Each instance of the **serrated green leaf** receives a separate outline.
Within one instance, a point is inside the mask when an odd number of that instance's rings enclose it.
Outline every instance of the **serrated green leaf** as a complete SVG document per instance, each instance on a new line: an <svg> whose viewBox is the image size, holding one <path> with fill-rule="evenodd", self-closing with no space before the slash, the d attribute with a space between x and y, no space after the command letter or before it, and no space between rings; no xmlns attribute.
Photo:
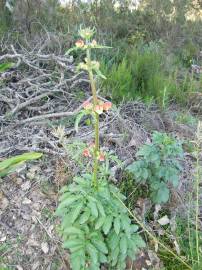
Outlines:
<svg viewBox="0 0 202 270"><path fill-rule="evenodd" d="M101 252L105 254L109 253L108 252L107 246L105 244L102 240L97 238L93 238L91 241L94 246Z"/></svg>
<svg viewBox="0 0 202 270"><path fill-rule="evenodd" d="M169 190L165 184L164 183L160 183L162 184L160 185L158 190L157 191L152 193L152 198L155 203L166 203L168 201L169 197Z"/></svg>
<svg viewBox="0 0 202 270"><path fill-rule="evenodd" d="M120 218L121 217L116 217L114 220L114 229L117 235L119 234L121 225Z"/></svg>
<svg viewBox="0 0 202 270"><path fill-rule="evenodd" d="M121 217L121 221L122 227L128 235L129 233L130 235L130 225L131 221L127 215L122 215Z"/></svg>
<svg viewBox="0 0 202 270"><path fill-rule="evenodd" d="M73 240L68 240L63 243L63 247L67 249L70 249L75 247L84 245L83 240L81 239L71 239Z"/></svg>
<svg viewBox="0 0 202 270"><path fill-rule="evenodd" d="M72 213L71 221L72 225L78 217L83 207L83 202L82 202L78 204Z"/></svg>
<svg viewBox="0 0 202 270"><path fill-rule="evenodd" d="M98 200L97 202L97 207L99 211L99 212L102 216L106 216L105 213L104 207L102 205Z"/></svg>
<svg viewBox="0 0 202 270"><path fill-rule="evenodd" d="M107 257L102 253L99 253L99 261L102 263L107 263L108 261Z"/></svg>
<svg viewBox="0 0 202 270"><path fill-rule="evenodd" d="M111 250L114 250L115 248L119 243L120 239L114 231L110 236L109 239L109 245Z"/></svg>
<svg viewBox="0 0 202 270"><path fill-rule="evenodd" d="M142 238L139 234L134 234L136 235L133 235L131 239L132 239L133 245L137 248L144 248L146 246L145 243Z"/></svg>
<svg viewBox="0 0 202 270"><path fill-rule="evenodd" d="M91 211L92 216L93 216L97 218L98 216L98 211L96 203L93 201L89 201L88 205Z"/></svg>
<svg viewBox="0 0 202 270"><path fill-rule="evenodd" d="M104 225L103 223L102 229L105 235L107 235L110 230L112 225L113 217L110 215L106 217L105 220Z"/></svg>
<svg viewBox="0 0 202 270"><path fill-rule="evenodd" d="M106 217L105 216L101 216L101 218L100 216L95 224L95 230L96 230L100 229L103 225L105 221Z"/></svg>
<svg viewBox="0 0 202 270"><path fill-rule="evenodd" d="M85 209L85 211L81 216L79 222L81 224L82 224L86 223L90 216L90 211L87 207L87 209Z"/></svg>
<svg viewBox="0 0 202 270"><path fill-rule="evenodd" d="M59 210L65 207L67 207L71 205L73 203L82 198L82 195L71 195L71 196L62 201L59 205L56 211L56 215L57 214L57 210Z"/></svg>
<svg viewBox="0 0 202 270"><path fill-rule="evenodd" d="M111 255L112 257L112 266L115 266L117 263L120 250L118 245L113 251Z"/></svg>
<svg viewBox="0 0 202 270"><path fill-rule="evenodd" d="M126 254L127 250L127 239L125 235L124 234L121 238L120 243L120 251L124 254Z"/></svg>
<svg viewBox="0 0 202 270"><path fill-rule="evenodd" d="M65 234L70 235L74 235L72 234L78 235L76 234L81 235L83 235L83 231L77 228L72 226L72 227L65 228L64 230Z"/></svg>
<svg viewBox="0 0 202 270"><path fill-rule="evenodd" d="M60 203L61 202L66 199L72 196L73 195L69 192L67 192L63 193L59 198Z"/></svg>
<svg viewBox="0 0 202 270"><path fill-rule="evenodd" d="M90 243L90 242L86 244L86 248L87 252L89 255L93 263L96 264L98 261L98 253L95 247Z"/></svg>

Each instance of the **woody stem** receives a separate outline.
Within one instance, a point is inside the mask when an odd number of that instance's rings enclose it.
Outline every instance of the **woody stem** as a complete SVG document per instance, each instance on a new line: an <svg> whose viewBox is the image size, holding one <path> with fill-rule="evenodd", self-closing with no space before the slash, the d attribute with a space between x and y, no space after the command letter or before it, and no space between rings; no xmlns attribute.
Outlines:
<svg viewBox="0 0 202 270"><path fill-rule="evenodd" d="M93 174L92 183L93 185L97 190L98 186L97 178L98 166L98 160L97 155L99 151L99 115L96 111L95 113L95 108L98 103L97 97L96 86L95 80L93 75L91 61L90 49L87 49L87 61L88 71L90 82L93 98L93 104L95 116L94 130L95 132L95 142L94 155Z"/></svg>

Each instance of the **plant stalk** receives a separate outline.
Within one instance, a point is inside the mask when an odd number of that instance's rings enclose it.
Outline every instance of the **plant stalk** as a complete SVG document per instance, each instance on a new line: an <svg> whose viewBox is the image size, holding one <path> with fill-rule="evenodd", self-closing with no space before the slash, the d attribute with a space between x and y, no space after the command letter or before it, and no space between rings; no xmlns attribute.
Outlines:
<svg viewBox="0 0 202 270"><path fill-rule="evenodd" d="M98 187L97 175L98 169L98 162L97 155L99 152L99 115L97 112L93 112L95 113L95 119L94 117L95 122L94 124L95 142L94 155L93 174L92 183L95 189L99 188ZM91 58L90 49L87 49L87 60L88 72L90 81L91 89L93 97L93 104L94 110L98 102L96 89L96 85L92 70L91 65Z"/></svg>
<svg viewBox="0 0 202 270"><path fill-rule="evenodd" d="M199 195L200 177L200 142L201 144L200 135L200 131L201 133L200 126L200 122L199 122L197 130L197 134L196 151L196 184L195 182L196 188L196 200L195 217L195 231L196 245L197 263L199 267L200 261L199 242L199 230L198 226L199 222Z"/></svg>

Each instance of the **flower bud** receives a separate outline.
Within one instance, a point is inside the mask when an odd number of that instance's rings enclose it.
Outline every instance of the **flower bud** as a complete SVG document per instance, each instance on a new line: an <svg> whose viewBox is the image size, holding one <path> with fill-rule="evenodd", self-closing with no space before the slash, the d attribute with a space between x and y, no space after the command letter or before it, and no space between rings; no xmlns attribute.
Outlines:
<svg viewBox="0 0 202 270"><path fill-rule="evenodd" d="M88 101L85 101L82 105L85 110L91 110L93 108L93 104L91 103L87 100Z"/></svg>
<svg viewBox="0 0 202 270"><path fill-rule="evenodd" d="M111 102L106 102L103 104L103 109L106 111L108 111L110 108L111 110L112 104Z"/></svg>
<svg viewBox="0 0 202 270"><path fill-rule="evenodd" d="M78 47L79 48L83 48L85 44L83 43L85 42L81 39L79 40L77 40L75 44L77 48Z"/></svg>
<svg viewBox="0 0 202 270"><path fill-rule="evenodd" d="M83 150L83 156L86 157L91 157L91 154L88 148L87 148Z"/></svg>

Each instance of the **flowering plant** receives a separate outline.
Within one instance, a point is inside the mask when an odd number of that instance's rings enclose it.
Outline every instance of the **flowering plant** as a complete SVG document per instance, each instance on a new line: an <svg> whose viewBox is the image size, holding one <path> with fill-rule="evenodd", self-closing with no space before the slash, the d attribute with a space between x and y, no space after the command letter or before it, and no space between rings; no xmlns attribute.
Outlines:
<svg viewBox="0 0 202 270"><path fill-rule="evenodd" d="M61 191L60 202L56 213L61 219L60 233L64 242L63 246L70 251L70 262L73 270L82 270L86 269L99 270L103 264L111 269L125 269L126 265L126 257L133 259L139 248L144 247L144 242L138 233L138 226L133 224L121 202L125 198L114 185L109 183L109 163L103 171L101 164L106 159L112 155L103 152L100 148L99 135L99 119L100 115L109 111L112 107L112 103L109 100L104 102L97 97L96 84L95 76L106 78L101 72L99 62L91 60L91 49L107 48L100 45L93 39L94 29L87 28L79 31L81 38L76 42L74 47L67 52L68 54L74 50L84 50L86 53L85 61L78 65L78 69L82 69L87 71L89 76L92 93L92 102L88 100L83 103L83 108L76 118L75 125L77 131L81 119L85 115L89 115L92 117L94 126L94 142L89 144L83 151L83 157L92 159L93 163L92 173L86 173L75 177L73 183L68 186L64 186Z"/></svg>

